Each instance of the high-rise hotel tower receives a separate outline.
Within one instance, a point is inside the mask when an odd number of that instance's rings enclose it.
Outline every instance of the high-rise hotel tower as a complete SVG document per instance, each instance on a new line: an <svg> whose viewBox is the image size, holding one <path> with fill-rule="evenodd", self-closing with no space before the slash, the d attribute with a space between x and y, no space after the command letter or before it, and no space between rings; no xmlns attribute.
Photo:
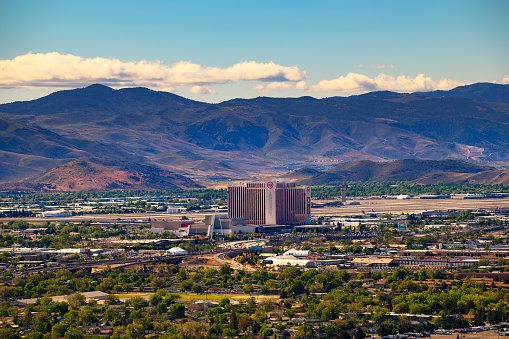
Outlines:
<svg viewBox="0 0 509 339"><path fill-rule="evenodd" d="M261 182L249 182L242 184L232 186L228 186L228 217L233 219L242 218L246 220L246 224L251 225L294 225L311 224L311 187L307 186L301 187L297 187L295 182L285 178Z"/></svg>

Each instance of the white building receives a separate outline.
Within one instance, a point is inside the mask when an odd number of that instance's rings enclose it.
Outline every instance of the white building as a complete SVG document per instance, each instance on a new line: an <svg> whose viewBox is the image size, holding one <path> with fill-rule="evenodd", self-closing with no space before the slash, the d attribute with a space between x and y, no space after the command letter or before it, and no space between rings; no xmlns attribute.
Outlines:
<svg viewBox="0 0 509 339"><path fill-rule="evenodd" d="M282 255L285 256L303 257L305 257L309 256L309 251L307 250L303 250L291 249L287 251Z"/></svg>
<svg viewBox="0 0 509 339"><path fill-rule="evenodd" d="M188 209L181 207L180 207L171 206L167 207L167 213L169 214L173 214L185 212Z"/></svg>
<svg viewBox="0 0 509 339"><path fill-rule="evenodd" d="M398 195L397 198L399 200L404 200L411 199L411 196L409 195L400 194L402 195Z"/></svg>
<svg viewBox="0 0 509 339"><path fill-rule="evenodd" d="M274 267L294 266L301 267L315 267L315 263L311 260L298 259L297 257L290 255L284 255L278 256L269 257L263 260L262 263Z"/></svg>
<svg viewBox="0 0 509 339"><path fill-rule="evenodd" d="M72 215L71 211L65 210L55 210L53 211L48 211L37 214L36 215L37 218L43 218L62 217L71 217Z"/></svg>
<svg viewBox="0 0 509 339"><path fill-rule="evenodd" d="M168 249L165 253L165 255L183 255L188 253L187 251L179 247L172 247L174 248Z"/></svg>

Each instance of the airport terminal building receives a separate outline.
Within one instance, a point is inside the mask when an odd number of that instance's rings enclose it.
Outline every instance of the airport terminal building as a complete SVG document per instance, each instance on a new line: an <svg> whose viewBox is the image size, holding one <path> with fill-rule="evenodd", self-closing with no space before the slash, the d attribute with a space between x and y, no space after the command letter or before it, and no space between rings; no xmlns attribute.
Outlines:
<svg viewBox="0 0 509 339"><path fill-rule="evenodd" d="M311 224L311 187L307 186L297 187L295 182L285 178L281 178L262 182L248 182L243 184L228 186L227 194L228 196L228 218L235 219L245 219L246 225L289 225L294 226L298 225Z"/></svg>

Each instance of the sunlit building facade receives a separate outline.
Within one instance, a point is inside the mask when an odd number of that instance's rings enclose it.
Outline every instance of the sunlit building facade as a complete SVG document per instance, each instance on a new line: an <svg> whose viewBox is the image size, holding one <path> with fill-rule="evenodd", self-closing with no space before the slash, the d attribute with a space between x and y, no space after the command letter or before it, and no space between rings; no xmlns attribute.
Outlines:
<svg viewBox="0 0 509 339"><path fill-rule="evenodd" d="M244 218L247 225L302 225L311 223L311 189L309 186L297 187L296 183L287 179L273 179L273 180L261 182L248 182L243 184L228 186L228 218Z"/></svg>

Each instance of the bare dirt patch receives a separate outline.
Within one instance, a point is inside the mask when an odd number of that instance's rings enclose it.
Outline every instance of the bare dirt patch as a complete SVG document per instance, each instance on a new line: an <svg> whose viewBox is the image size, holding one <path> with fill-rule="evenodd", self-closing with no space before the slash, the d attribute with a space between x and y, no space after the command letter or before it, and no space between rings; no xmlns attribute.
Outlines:
<svg viewBox="0 0 509 339"><path fill-rule="evenodd" d="M215 258L215 254L211 254L213 255L209 255L197 256L187 257L182 260L182 262L181 266L185 267L200 266L216 267L220 267L223 263Z"/></svg>

